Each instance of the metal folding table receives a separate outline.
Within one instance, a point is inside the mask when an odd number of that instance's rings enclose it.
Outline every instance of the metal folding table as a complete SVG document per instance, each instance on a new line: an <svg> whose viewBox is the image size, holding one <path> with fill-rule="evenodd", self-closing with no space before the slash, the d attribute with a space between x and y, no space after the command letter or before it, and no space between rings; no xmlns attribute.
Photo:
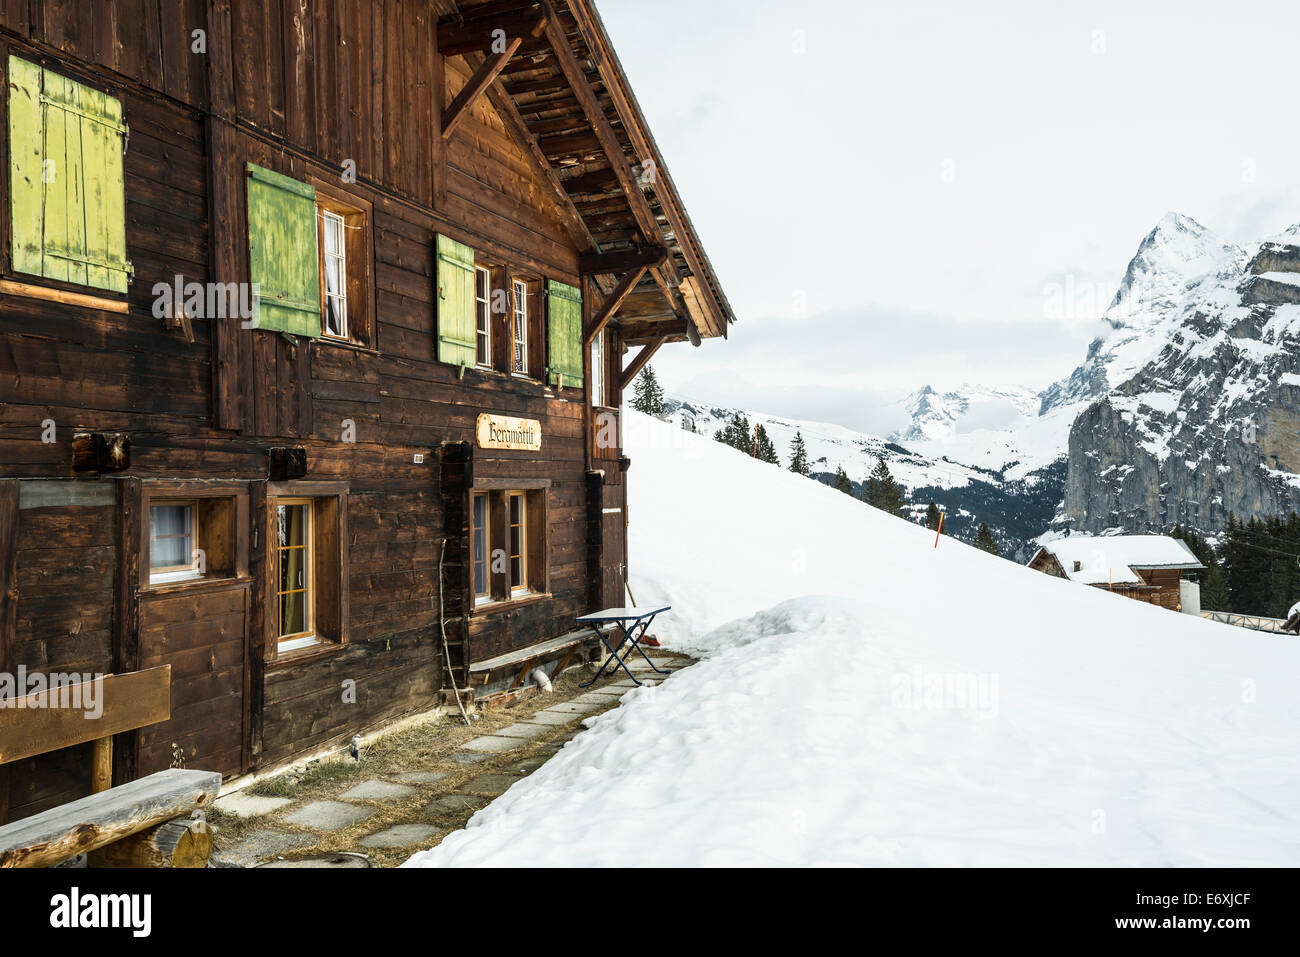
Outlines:
<svg viewBox="0 0 1300 957"><path fill-rule="evenodd" d="M640 642L647 632L654 619L660 614L672 610L668 606L657 608L623 608L609 609L578 618L578 624L590 626L609 654L594 679L579 686L585 689L602 678L613 661L618 663L609 673L615 674L619 665L637 685L643 685L627 666L626 660L633 649L640 653L652 670L661 675L671 674L670 670L656 667L640 646ZM612 646L606 639L605 632L600 626L614 624L619 631L618 642ZM630 646L625 653L620 654L625 644Z"/></svg>

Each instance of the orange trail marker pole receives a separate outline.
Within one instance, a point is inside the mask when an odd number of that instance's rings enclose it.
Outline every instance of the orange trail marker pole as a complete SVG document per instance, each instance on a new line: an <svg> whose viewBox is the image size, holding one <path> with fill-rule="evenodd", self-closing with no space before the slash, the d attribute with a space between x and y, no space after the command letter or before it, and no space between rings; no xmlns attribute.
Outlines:
<svg viewBox="0 0 1300 957"><path fill-rule="evenodd" d="M941 512L940 519L937 530L934 548L937 550L937 546L941 535L945 516L945 513Z"/></svg>

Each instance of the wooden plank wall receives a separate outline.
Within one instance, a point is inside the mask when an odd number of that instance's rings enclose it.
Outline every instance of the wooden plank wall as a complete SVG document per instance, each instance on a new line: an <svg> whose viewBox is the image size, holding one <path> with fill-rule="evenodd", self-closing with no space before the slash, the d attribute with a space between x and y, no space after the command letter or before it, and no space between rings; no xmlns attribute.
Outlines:
<svg viewBox="0 0 1300 957"><path fill-rule="evenodd" d="M131 135L126 157L127 249L136 271L127 315L6 296L0 319L0 476L69 476L74 431L128 431L132 442L131 482L156 478L236 479L248 483L252 529L264 528L268 446L289 443L306 447L311 480L347 482L350 616L337 654L287 666L266 660L274 601L266 581L187 603L146 598L128 615L134 594L113 594L123 556L117 548L122 505L56 511L24 510L19 525L16 659L31 667L107 669L159 659L178 663L175 707L197 709L230 727L229 693L246 696L245 749L254 766L266 766L434 703L443 678L437 610L437 551L446 521L436 453L446 443L472 442L477 415L483 411L539 419L544 433L542 453L475 452L472 473L485 478L548 479L551 600L474 616L468 638L471 657L482 659L566 632L590 604L584 403L581 394L493 372L459 372L435 361L434 235L446 231L510 273L579 284L577 256L531 157L483 100L447 149L446 201L434 209L439 113L463 83L468 70L453 60L444 91L429 4L416 0L211 0L130 0L125 4L0 0L0 30L58 49L90 66L61 65L123 95ZM297 176L335 176L354 160L358 182L344 186L373 204L376 310L374 349L287 343L282 337L194 319L193 343L152 315L155 282L246 280L243 165L249 160ZM24 813L77 796L85 757L74 752L48 774L14 776L13 808ZM141 769L170 757L171 737L165 727L141 734ZM247 622L247 678L238 676L229 634ZM194 23L207 28L207 58L188 53ZM250 564L261 569L267 542L252 535ZM357 703L342 703L342 682L356 681ZM56 422L58 441L40 441L46 419ZM343 420L355 424L356 444L341 441ZM113 647L113 615L130 634ZM234 746L216 752L226 770Z"/></svg>

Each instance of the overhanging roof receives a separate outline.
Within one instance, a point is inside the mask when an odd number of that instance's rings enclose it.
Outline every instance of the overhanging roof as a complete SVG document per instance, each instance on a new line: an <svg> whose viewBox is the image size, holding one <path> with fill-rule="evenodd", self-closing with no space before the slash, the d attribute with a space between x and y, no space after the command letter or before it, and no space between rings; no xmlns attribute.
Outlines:
<svg viewBox="0 0 1300 957"><path fill-rule="evenodd" d="M581 269L597 278L603 292L622 296L610 322L618 326L629 344L725 337L735 316L684 207L592 0L527 3L516 0L436 0L439 19L439 46L445 56L464 56L475 68L490 56L494 30L521 41L491 84L492 104L526 144L551 184L582 253Z"/></svg>

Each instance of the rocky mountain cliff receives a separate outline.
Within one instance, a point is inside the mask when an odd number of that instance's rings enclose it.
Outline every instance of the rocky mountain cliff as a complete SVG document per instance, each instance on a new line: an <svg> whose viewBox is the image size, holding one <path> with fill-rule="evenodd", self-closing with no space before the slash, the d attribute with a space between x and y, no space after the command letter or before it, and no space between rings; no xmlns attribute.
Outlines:
<svg viewBox="0 0 1300 957"><path fill-rule="evenodd" d="M1222 240L1188 217L1169 213L1141 244L1106 315L1108 334L1092 343L1085 362L1069 377L1043 393L1043 412L1078 407L1069 436L1065 501L1053 524L1054 531L1161 530L1180 522L1212 534L1223 529L1230 512L1241 516L1277 514L1300 508L1300 244L1300 226L1272 240L1243 247Z"/></svg>

